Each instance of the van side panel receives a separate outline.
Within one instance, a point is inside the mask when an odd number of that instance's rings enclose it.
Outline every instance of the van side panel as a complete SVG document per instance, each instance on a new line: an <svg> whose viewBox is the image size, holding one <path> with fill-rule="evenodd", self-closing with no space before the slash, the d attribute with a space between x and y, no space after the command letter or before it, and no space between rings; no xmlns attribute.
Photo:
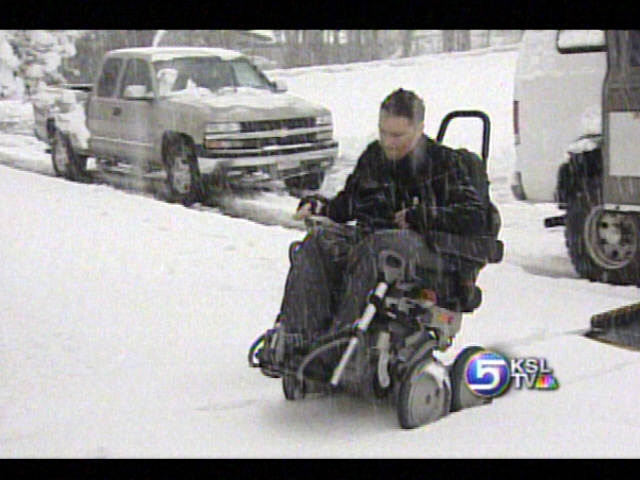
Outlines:
<svg viewBox="0 0 640 480"><path fill-rule="evenodd" d="M590 133L601 133L602 87L606 71L606 52L574 53L560 53L556 46L557 30L525 31L517 63L514 87L514 100L519 102L520 143L516 145L516 172L520 173L522 185L528 202L553 202L559 166L566 160L565 155L570 144L581 136Z"/></svg>
<svg viewBox="0 0 640 480"><path fill-rule="evenodd" d="M603 149L604 166L603 187L603 200L605 204L640 205L640 34L637 30L624 33L620 31L616 34L609 32L612 48L610 70L605 85L605 116L606 142Z"/></svg>

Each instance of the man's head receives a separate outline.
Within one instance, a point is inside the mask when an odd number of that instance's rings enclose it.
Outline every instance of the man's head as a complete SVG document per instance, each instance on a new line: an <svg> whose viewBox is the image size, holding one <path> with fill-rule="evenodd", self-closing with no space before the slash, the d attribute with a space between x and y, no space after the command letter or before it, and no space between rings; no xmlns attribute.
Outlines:
<svg viewBox="0 0 640 480"><path fill-rule="evenodd" d="M379 125L380 143L387 158L394 161L400 159L412 150L423 133L425 110L424 102L413 92L401 88L389 94L381 104L379 118Z"/></svg>

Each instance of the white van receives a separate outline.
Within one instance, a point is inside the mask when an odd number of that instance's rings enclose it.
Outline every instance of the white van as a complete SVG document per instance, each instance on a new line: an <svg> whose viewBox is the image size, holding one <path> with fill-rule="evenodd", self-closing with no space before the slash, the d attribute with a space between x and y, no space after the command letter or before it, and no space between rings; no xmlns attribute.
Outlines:
<svg viewBox="0 0 640 480"><path fill-rule="evenodd" d="M517 63L514 85L513 115L516 157L516 167L511 187L516 199L534 202L553 202L559 165L567 160L565 156L570 144L583 135L601 133L601 119L603 83L606 72L605 36L602 30L546 30L542 31L525 31Z"/></svg>

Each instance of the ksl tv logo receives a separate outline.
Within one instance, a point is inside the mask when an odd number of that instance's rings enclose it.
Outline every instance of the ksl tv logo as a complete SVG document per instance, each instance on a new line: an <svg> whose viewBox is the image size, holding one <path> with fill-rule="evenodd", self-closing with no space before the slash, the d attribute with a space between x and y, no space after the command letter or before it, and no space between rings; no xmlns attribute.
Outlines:
<svg viewBox="0 0 640 480"><path fill-rule="evenodd" d="M553 375L553 371L548 366L545 358L527 357L510 359L497 352L485 350L477 353L468 359L464 371L464 379L467 385L476 395L484 397L496 397L504 393L511 384L517 389L526 388L530 390L555 390L560 386L557 380Z"/></svg>

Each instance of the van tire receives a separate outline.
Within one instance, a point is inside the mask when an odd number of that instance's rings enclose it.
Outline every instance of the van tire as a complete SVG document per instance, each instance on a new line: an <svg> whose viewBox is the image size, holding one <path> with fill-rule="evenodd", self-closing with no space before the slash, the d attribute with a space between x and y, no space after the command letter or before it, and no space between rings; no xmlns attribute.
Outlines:
<svg viewBox="0 0 640 480"><path fill-rule="evenodd" d="M580 277L595 281L618 285L634 285L640 283L640 249L638 243L640 227L637 217L628 215L618 215L613 212L607 212L602 209L602 196L601 181L598 176L586 180L583 187L568 199L567 206L565 237L567 248L572 264ZM606 227L608 214L622 224L624 233L619 247L607 249L606 239L601 236L602 226ZM618 257L620 251L623 257Z"/></svg>

